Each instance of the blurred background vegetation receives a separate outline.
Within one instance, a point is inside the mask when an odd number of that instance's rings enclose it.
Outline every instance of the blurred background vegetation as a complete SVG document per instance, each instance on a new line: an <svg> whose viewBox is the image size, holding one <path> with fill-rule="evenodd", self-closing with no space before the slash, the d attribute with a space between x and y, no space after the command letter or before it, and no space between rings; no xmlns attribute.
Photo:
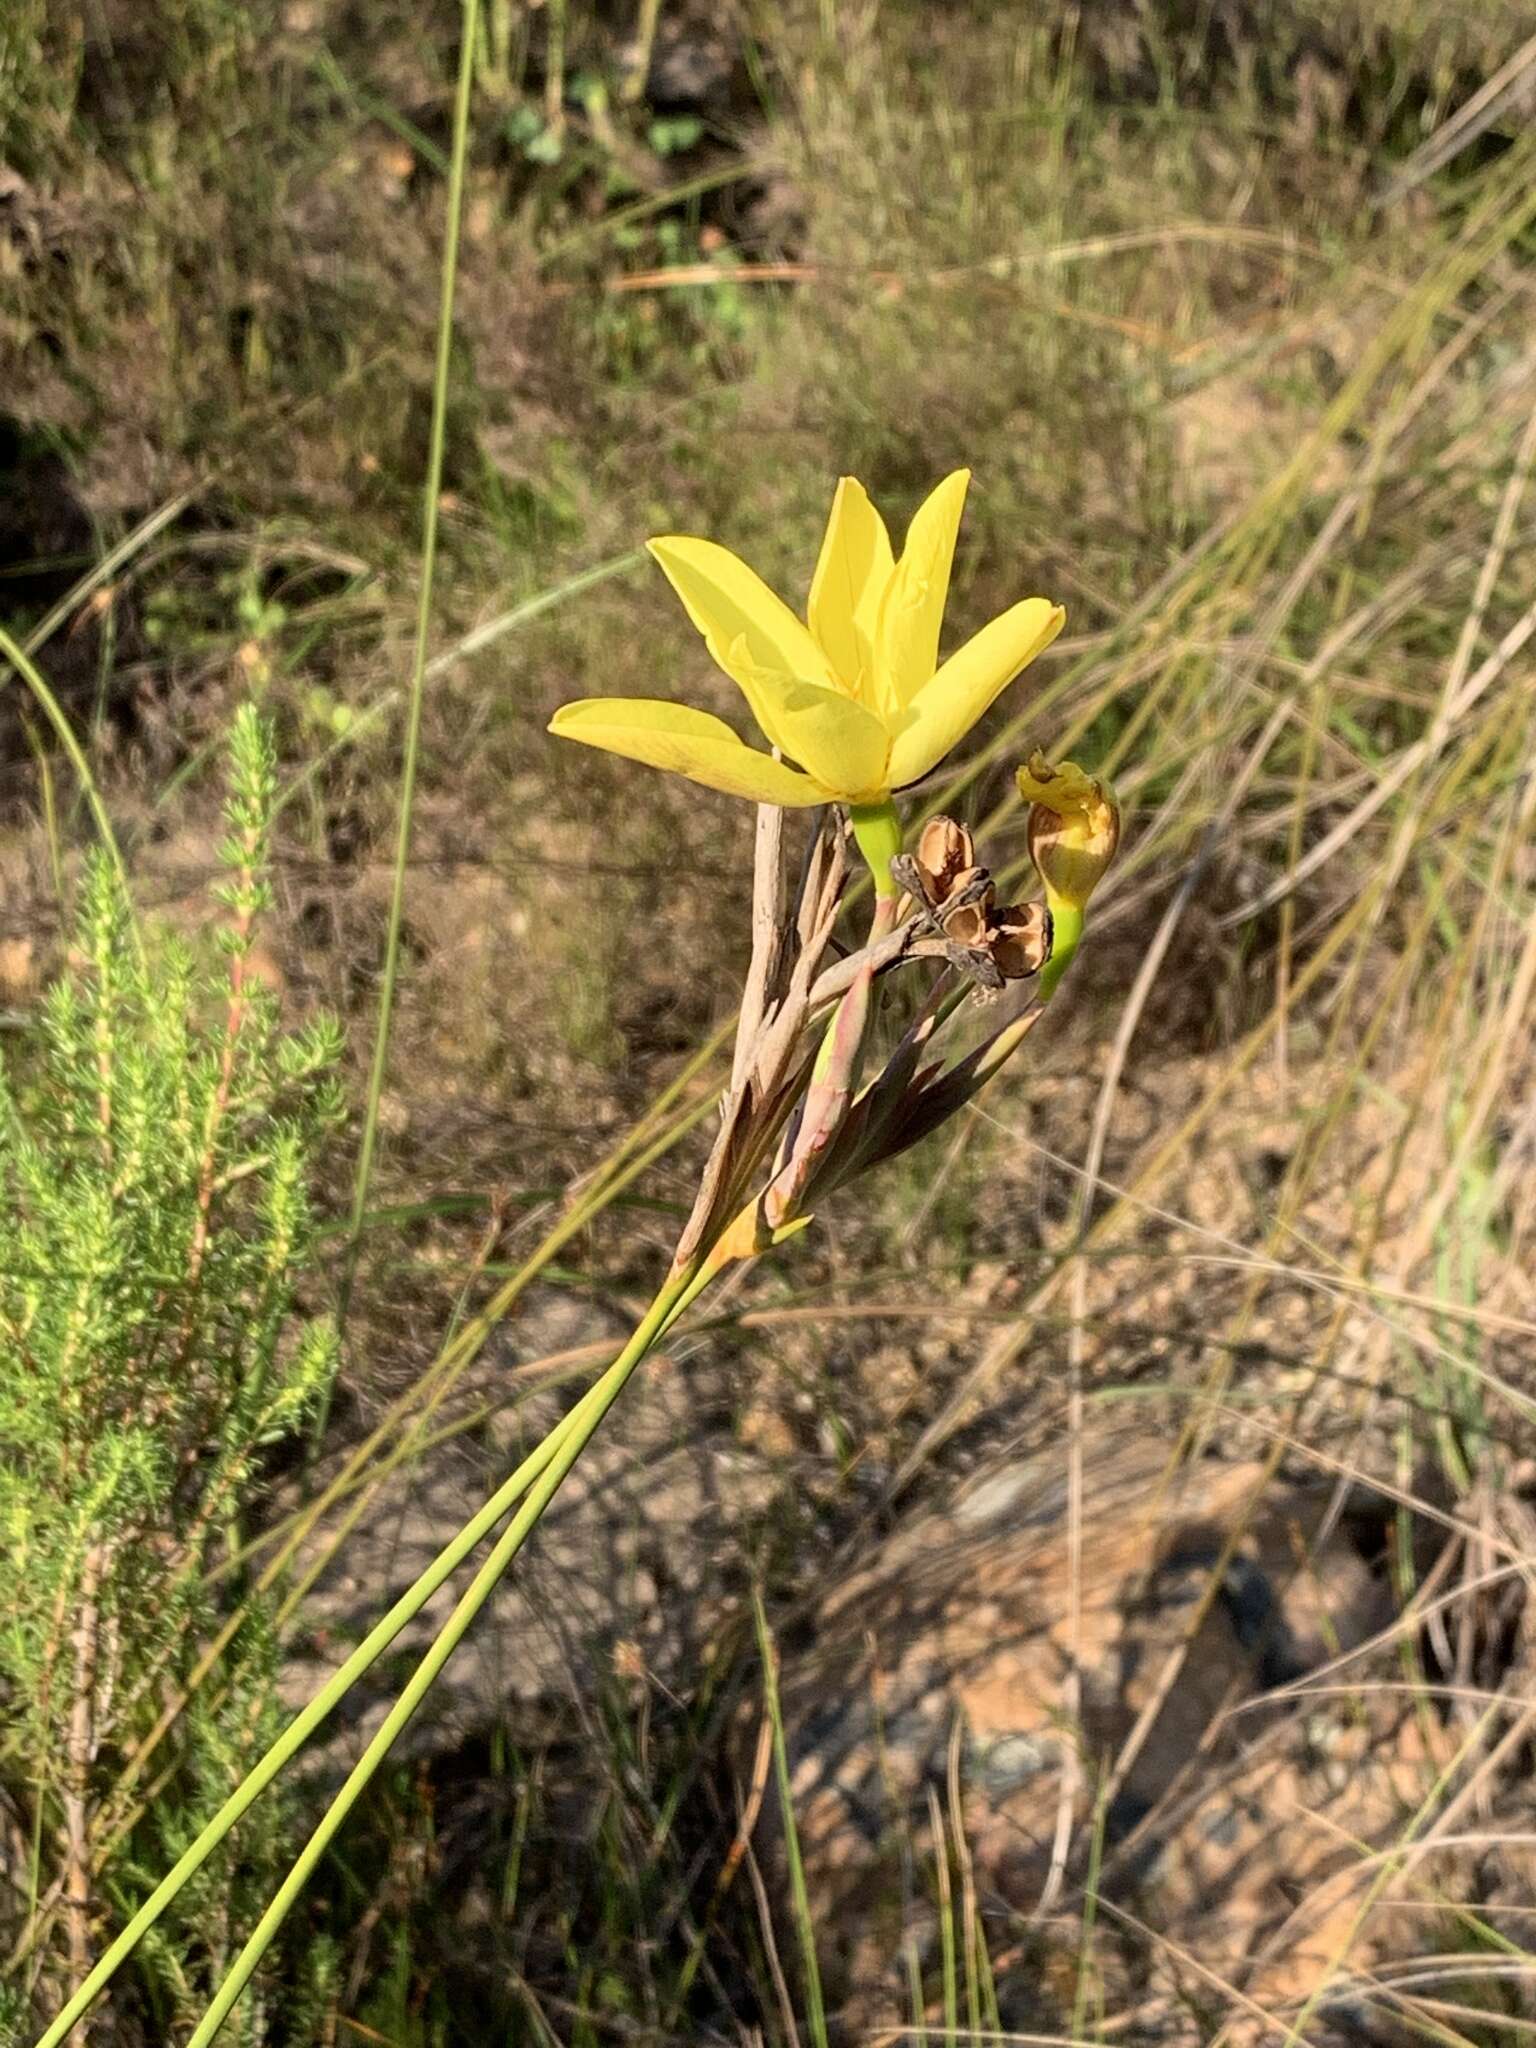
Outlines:
<svg viewBox="0 0 1536 2048"><path fill-rule="evenodd" d="M1027 591L1067 603L1068 633L975 738L958 795L999 871L1023 862L1010 765L1037 744L1112 771L1128 804L1125 853L1075 990L982 1110L733 1296L714 1324L711 1422L765 1478L747 1511L708 1502L687 1540L721 1565L695 1666L570 1647L570 1691L542 1683L401 1765L316 1887L247 2037L288 2042L789 2038L750 1903L711 1892L730 1825L708 1763L753 1639L741 1592L755 1578L789 1625L843 1549L983 1458L1060 1435L1070 1399L1139 1402L1170 1442L1260 1427L1279 1448L1499 1515L1530 1456L1536 690L1532 688L1536 15L1516 1L1090 0L1042 9L964 0L490 1L476 58L431 647L396 1021L364 1231L348 1244L355 1142L334 1141L315 1172L322 1238L305 1312L346 1301L340 1376L314 1441L272 1450L222 1570L272 1570L278 1638L325 1635L305 1601L363 1501L377 1531L407 1513L415 1453L447 1432L469 1442L592 1363L665 1258L696 1172L747 933L747 811L545 738L553 706L578 693L677 695L732 708L638 544L657 531L709 533L799 602L835 476L857 473L898 524L946 469L976 472L950 613L957 636ZM395 848L459 20L456 8L323 0L9 0L0 37L0 618L83 745L146 918L195 934L219 863L222 737L252 697L276 732L271 902L251 963L292 1030L337 1013L353 1109L365 1095ZM68 948L90 820L41 699L11 670L0 698L0 1004L20 1057ZM48 1803L18 1792L6 1851L15 2039L55 2003L68 1960L35 1937ZM92 2039L158 2041L180 2010L158 1959ZM97 1933L119 1923L157 1872L108 1855L97 1872Z"/></svg>

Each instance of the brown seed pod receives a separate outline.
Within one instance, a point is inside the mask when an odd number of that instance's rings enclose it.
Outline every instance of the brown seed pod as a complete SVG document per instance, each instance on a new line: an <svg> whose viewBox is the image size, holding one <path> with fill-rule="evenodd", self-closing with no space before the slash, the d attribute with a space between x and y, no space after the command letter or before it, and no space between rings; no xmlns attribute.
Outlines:
<svg viewBox="0 0 1536 2048"><path fill-rule="evenodd" d="M1038 971L1050 954L1051 918L1041 905L997 906L994 883L987 869L975 861L972 834L947 816L931 820L920 835L915 856L900 856L892 862L892 874L914 900L933 938L920 944L919 950L939 950L976 985L979 996L995 995L1007 980L1021 979Z"/></svg>
<svg viewBox="0 0 1536 2048"><path fill-rule="evenodd" d="M984 947L988 943L991 921L991 904L992 886L988 877L984 893L978 892L967 900L950 902L941 906L936 914L945 938L962 947Z"/></svg>
<svg viewBox="0 0 1536 2048"><path fill-rule="evenodd" d="M919 837L914 859L931 904L942 904L951 892L958 877L975 867L974 841L968 829L954 819L940 815L928 820Z"/></svg>
<svg viewBox="0 0 1536 2048"><path fill-rule="evenodd" d="M1030 904L997 907L993 913L993 934L989 948L993 962L1006 980L1022 979L1038 972L1050 956L1053 920L1043 904Z"/></svg>

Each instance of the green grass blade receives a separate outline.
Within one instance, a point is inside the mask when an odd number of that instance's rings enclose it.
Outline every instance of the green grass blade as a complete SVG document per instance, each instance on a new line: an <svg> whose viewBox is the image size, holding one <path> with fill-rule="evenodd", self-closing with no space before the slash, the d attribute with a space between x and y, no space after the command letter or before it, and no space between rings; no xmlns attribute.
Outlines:
<svg viewBox="0 0 1536 2048"><path fill-rule="evenodd" d="M428 456L423 491L422 536L416 628L407 704L392 882L373 1049L351 1211L352 1236L339 1294L338 1318L344 1328L356 1268L357 1246L368 1204L397 983L431 625L453 341L453 321L469 132L474 48L479 26L479 0L463 0L458 76L456 84ZM314 1439L317 1443L327 1416L317 1416Z"/></svg>
<svg viewBox="0 0 1536 2048"><path fill-rule="evenodd" d="M810 2033L818 2048L827 2048L828 2034L812 1916L795 1819L785 1738L777 1682L777 1653L769 1632L760 1592L754 1592L753 1611L757 1642L763 1669L765 1705L772 1726L774 1769L781 1810L792 1905L801 1955Z"/></svg>
<svg viewBox="0 0 1536 2048"><path fill-rule="evenodd" d="M124 903L131 908L132 901L121 851L94 776L82 746L56 696L26 652L4 628L0 626L0 653L27 687L57 737L77 775L103 847L111 861ZM133 924L135 940L141 947L136 919Z"/></svg>

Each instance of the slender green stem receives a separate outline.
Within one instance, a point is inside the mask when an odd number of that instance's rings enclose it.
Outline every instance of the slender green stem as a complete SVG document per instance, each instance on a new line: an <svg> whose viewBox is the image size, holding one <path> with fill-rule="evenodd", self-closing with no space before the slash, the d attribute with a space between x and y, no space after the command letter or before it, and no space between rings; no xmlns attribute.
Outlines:
<svg viewBox="0 0 1536 2048"><path fill-rule="evenodd" d="M131 904L126 871L120 848L84 750L56 696L26 652L4 628L0 626L0 653L24 682L55 733L77 775L104 849L114 868L124 903ZM138 944L137 923L133 933Z"/></svg>
<svg viewBox="0 0 1536 2048"><path fill-rule="evenodd" d="M1052 914L1052 953L1041 971L1039 982L1039 998L1042 1003L1048 1001L1072 960L1082 937L1085 923L1083 910L1050 896L1049 901Z"/></svg>
<svg viewBox="0 0 1536 2048"><path fill-rule="evenodd" d="M712 1275L695 1265L671 1276L619 1356L558 1433L558 1445L535 1486L456 1605L384 1721L323 1816L248 1940L190 2039L187 2048L209 2048L332 1839L498 1583L638 1365Z"/></svg>
<svg viewBox="0 0 1536 2048"><path fill-rule="evenodd" d="M447 214L441 271L435 371L423 509L422 541L415 640L407 705L390 906L388 915L375 1036L351 1211L349 1244L339 1293L338 1320L344 1326L350 1300L374 1162L384 1076L386 1072L399 961L431 621L453 340L453 319L475 53L479 29L479 0L464 0L447 197ZM316 1420L316 1438L326 1419L323 1413Z"/></svg>
<svg viewBox="0 0 1536 2048"><path fill-rule="evenodd" d="M566 0L549 0L549 17L546 41L545 118L549 131L556 137L563 135L565 123L564 108L566 32Z"/></svg>
<svg viewBox="0 0 1536 2048"><path fill-rule="evenodd" d="M621 90L621 100L628 105L634 105L642 99L650 70L660 13L660 0L641 0L629 71Z"/></svg>
<svg viewBox="0 0 1536 2048"><path fill-rule="evenodd" d="M794 1810L790 1769L777 1680L777 1651L770 1634L760 1591L753 1591L754 1625L763 1672L765 1708L771 1728L774 1774L780 1803L790 1895L799 1943L810 2030L816 2048L827 2048L828 2038L824 1998L816 1949L814 1925Z"/></svg>
<svg viewBox="0 0 1536 2048"><path fill-rule="evenodd" d="M857 843L870 871L877 898L882 901L894 900L898 892L890 871L890 861L902 850L903 830L899 815L890 798L875 804L850 806L850 818Z"/></svg>

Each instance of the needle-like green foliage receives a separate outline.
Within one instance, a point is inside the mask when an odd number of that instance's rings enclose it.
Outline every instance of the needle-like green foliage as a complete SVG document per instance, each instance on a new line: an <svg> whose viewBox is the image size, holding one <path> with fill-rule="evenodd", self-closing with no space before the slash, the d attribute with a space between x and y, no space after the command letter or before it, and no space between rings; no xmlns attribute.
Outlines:
<svg viewBox="0 0 1536 2048"><path fill-rule="evenodd" d="M36 1020L0 1069L0 1529L9 1566L0 1618L0 1824L14 1877L0 1908L0 1936L18 1950L10 2028L22 2040L85 1969L158 1871L184 1847L275 1732L275 1636L259 1595L213 1682L183 1699L179 1686L215 1623L206 1567L237 1540L266 1459L320 1399L336 1362L330 1323L298 1314L294 1295L313 1243L307 1187L317 1146L339 1113L337 1028L328 1019L285 1033L274 994L253 969L256 927L267 902L267 839L275 789L270 737L248 707L233 728L214 943L152 938L141 958L116 870L101 857L85 869L72 949ZM222 1973L227 1938L269 1888L286 1844L279 1805L189 1887L117 1996L132 2038L171 2039ZM248 2006L239 2039L262 2038L261 1999Z"/></svg>

